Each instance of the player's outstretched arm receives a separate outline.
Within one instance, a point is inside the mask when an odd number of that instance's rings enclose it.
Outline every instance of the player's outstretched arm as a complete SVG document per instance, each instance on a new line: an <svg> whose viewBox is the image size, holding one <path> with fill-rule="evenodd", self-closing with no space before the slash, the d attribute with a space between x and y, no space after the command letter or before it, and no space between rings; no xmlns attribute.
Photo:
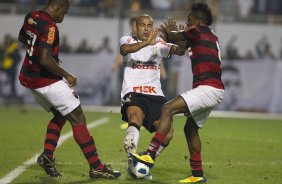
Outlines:
<svg viewBox="0 0 282 184"><path fill-rule="evenodd" d="M158 42L157 39L156 39L159 34L159 29L157 29L153 31L150 35L147 40L141 42L130 44L125 44L120 47L120 54L124 56L128 54L128 53L132 53L136 52L141 49L149 45L154 45Z"/></svg>
<svg viewBox="0 0 282 184"><path fill-rule="evenodd" d="M59 65L57 63L53 57L52 56L52 52L47 48L41 48L40 51L40 62L41 66L42 66L50 72L56 75L63 77L68 83L70 87L72 87L76 85L76 77L66 71Z"/></svg>
<svg viewBox="0 0 282 184"><path fill-rule="evenodd" d="M181 56L185 54L186 50L185 48L178 46L173 45L170 51L170 54L173 55L177 55Z"/></svg>

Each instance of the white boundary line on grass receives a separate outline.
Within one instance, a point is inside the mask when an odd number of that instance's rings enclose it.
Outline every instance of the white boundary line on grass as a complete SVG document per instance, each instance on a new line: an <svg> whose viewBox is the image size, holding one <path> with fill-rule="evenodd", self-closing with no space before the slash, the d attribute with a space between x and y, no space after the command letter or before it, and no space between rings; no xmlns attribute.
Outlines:
<svg viewBox="0 0 282 184"><path fill-rule="evenodd" d="M246 119L256 119L275 120L282 120L282 114L266 113L247 112L226 111L218 111L216 110L211 112L210 117L223 118L227 118ZM114 113L120 113L120 107L118 106L85 106L82 108L86 111L91 112L95 112ZM183 116L183 114L179 114L179 116Z"/></svg>
<svg viewBox="0 0 282 184"><path fill-rule="evenodd" d="M35 164L39 155L39 153L36 153L33 157L26 161L20 166L16 168L9 173L7 175L0 179L0 184L4 184L9 183L12 181L20 175L28 168L32 165ZM109 122L109 118L108 117L104 117L102 118L92 122L87 125L88 129L91 129L101 125ZM70 131L60 136L59 142L58 140L57 148L62 145L65 141L71 137L72 137L72 131Z"/></svg>
<svg viewBox="0 0 282 184"><path fill-rule="evenodd" d="M282 114L270 113L266 113L248 112L228 111L221 111L215 110L211 112L210 117L221 118L226 118L245 119L253 119L272 120L282 120ZM84 111L93 112L112 113L120 113L120 106L98 106L84 105L83 108ZM30 109L37 110L35 109L41 110L41 108L37 105L25 105L26 109ZM183 114L179 114L176 116L183 116Z"/></svg>

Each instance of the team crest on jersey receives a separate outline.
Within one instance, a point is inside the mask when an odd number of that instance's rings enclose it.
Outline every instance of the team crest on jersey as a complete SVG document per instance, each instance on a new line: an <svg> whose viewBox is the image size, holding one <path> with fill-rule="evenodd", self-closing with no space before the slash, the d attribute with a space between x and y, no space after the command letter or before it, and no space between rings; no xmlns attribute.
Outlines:
<svg viewBox="0 0 282 184"><path fill-rule="evenodd" d="M28 24L32 25L35 24L36 25L38 23L34 21L33 18L29 18L28 20Z"/></svg>
<svg viewBox="0 0 282 184"><path fill-rule="evenodd" d="M157 47L155 46L153 48L152 46L152 50L151 48L153 54L157 54Z"/></svg>
<svg viewBox="0 0 282 184"><path fill-rule="evenodd" d="M128 38L127 41L127 43L130 43L132 39L130 38Z"/></svg>
<svg viewBox="0 0 282 184"><path fill-rule="evenodd" d="M122 105L126 103L130 103L131 101L131 93L129 96L124 99L122 99Z"/></svg>

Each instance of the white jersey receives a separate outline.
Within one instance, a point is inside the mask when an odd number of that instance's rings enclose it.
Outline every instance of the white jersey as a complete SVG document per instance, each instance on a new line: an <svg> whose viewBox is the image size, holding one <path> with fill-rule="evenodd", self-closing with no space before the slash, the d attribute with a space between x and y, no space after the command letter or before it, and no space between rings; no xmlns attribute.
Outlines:
<svg viewBox="0 0 282 184"><path fill-rule="evenodd" d="M124 73L121 95L122 99L127 93L132 92L140 93L150 95L164 96L161 88L160 75L160 63L162 58L166 58L169 56L170 50L173 44L167 43L163 40L161 38L157 38L159 42L154 45L150 45L143 48L134 53L130 53L123 57ZM120 39L120 46L127 44L133 44L141 41L135 39L131 36L125 36Z"/></svg>

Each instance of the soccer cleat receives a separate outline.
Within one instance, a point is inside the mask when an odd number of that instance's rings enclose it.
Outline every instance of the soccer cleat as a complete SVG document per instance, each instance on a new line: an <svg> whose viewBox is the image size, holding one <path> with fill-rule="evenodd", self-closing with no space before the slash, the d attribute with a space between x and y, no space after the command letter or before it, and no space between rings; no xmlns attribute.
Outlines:
<svg viewBox="0 0 282 184"><path fill-rule="evenodd" d="M202 176L204 177L199 177L189 176L188 178L178 181L181 183L203 183L207 181L206 177Z"/></svg>
<svg viewBox="0 0 282 184"><path fill-rule="evenodd" d="M37 159L37 161L38 165L42 167L45 171L48 176L55 177L60 177L62 176L57 169L55 163L55 161L44 154L41 154Z"/></svg>
<svg viewBox="0 0 282 184"><path fill-rule="evenodd" d="M135 153L137 149L137 146L135 144L133 135L129 134L128 134L125 139L124 146L124 148L126 152L128 155L129 157L130 155L131 152Z"/></svg>
<svg viewBox="0 0 282 184"><path fill-rule="evenodd" d="M92 168L90 168L89 174L90 178L96 179L100 178L111 179L119 178L118 177L122 175L121 174L119 171L112 170L110 167L105 165L103 169L101 170L96 170Z"/></svg>
<svg viewBox="0 0 282 184"><path fill-rule="evenodd" d="M150 155L146 154L139 155L135 153L131 152L130 151L130 156L133 160L137 160L137 161L142 163L146 165L150 168L152 168L153 167L155 162L154 161Z"/></svg>
<svg viewBox="0 0 282 184"><path fill-rule="evenodd" d="M120 125L120 129L127 129L128 127L128 123L123 123Z"/></svg>

